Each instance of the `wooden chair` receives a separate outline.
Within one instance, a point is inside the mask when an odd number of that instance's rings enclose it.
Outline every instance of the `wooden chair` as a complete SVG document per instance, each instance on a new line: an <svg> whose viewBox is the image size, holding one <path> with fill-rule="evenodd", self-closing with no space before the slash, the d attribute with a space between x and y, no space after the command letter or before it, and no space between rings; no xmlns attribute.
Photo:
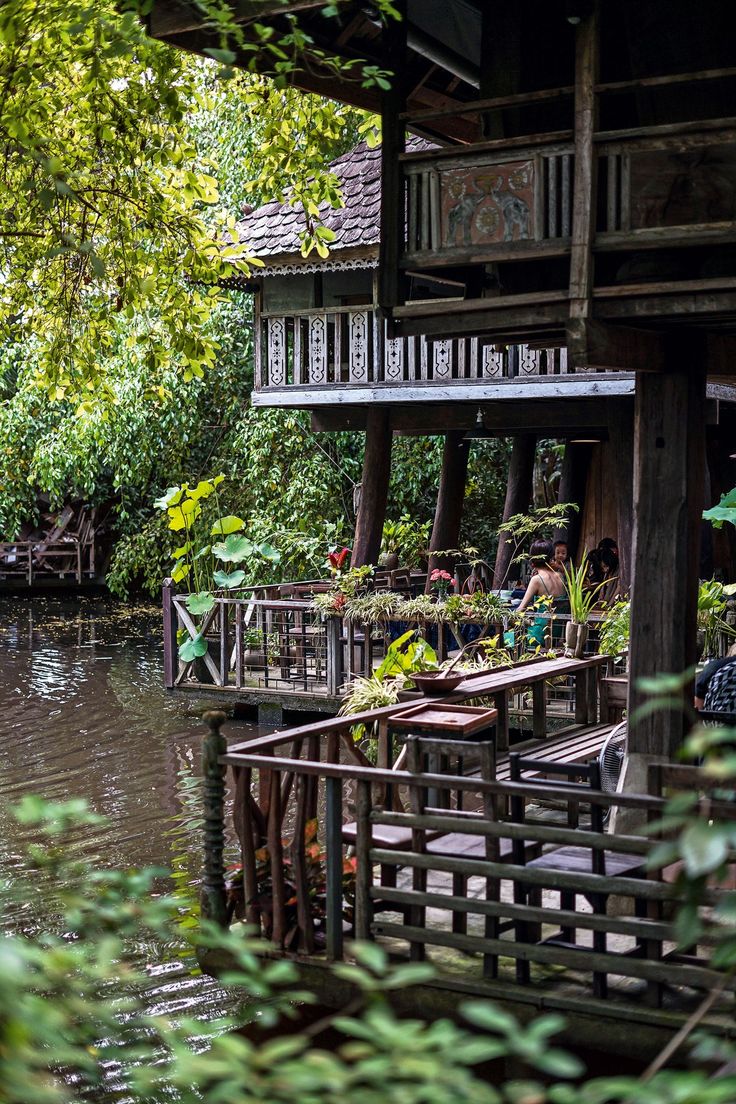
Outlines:
<svg viewBox="0 0 736 1104"><path fill-rule="evenodd" d="M597 914L605 915L608 895L616 892L614 881L616 877L642 877L646 871L644 856L573 845L557 847L527 862L523 847L516 844L513 861L530 869L583 873L589 872L612 880L602 893L581 891ZM600 769L597 759L586 764L563 763L528 757L513 752L509 754L510 782L522 782L524 772L545 773L545 786L577 790L581 802L591 790L600 790ZM599 834L604 831L604 811L601 805L590 802L590 829ZM511 795L511 818L518 824L525 823L525 798L520 795ZM575 946L575 928L566 927L544 941ZM574 913L577 890L560 888L560 908ZM528 904L532 888L521 882L514 882L514 896L516 904ZM593 971L593 987L596 997L605 997L607 990L607 974ZM568 827L579 828L579 801L567 801ZM515 926L515 938L518 943L531 942L529 924L518 920ZM593 951L605 954L607 947L607 937L605 931L593 931ZM517 981L525 985L529 982L529 963L517 958L516 967ZM641 902L636 902L637 916L642 914Z"/></svg>

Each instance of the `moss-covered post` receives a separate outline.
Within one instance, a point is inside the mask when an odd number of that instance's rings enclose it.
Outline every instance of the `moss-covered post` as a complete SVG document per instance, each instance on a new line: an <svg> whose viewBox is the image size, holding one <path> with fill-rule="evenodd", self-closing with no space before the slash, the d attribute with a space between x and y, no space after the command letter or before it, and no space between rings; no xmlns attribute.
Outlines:
<svg viewBox="0 0 736 1104"><path fill-rule="evenodd" d="M226 718L226 714L220 711L207 711L202 718L209 728L203 742L202 758L203 780L204 847L204 865L202 887L200 896L202 917L223 927L227 926L227 908L223 861L224 843L224 823L225 767L219 762L226 749L226 741L220 729Z"/></svg>

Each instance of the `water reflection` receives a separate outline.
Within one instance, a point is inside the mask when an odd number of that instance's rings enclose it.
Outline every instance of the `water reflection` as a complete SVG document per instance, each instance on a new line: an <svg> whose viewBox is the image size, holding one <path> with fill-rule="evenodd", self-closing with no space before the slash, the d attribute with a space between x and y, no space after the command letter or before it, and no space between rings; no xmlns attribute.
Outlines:
<svg viewBox="0 0 736 1104"><path fill-rule="evenodd" d="M174 890L184 903L194 899L201 863L200 719L194 711L162 689L160 617L155 609L129 609L102 599L60 600L8 596L0 601L0 711L2 726L3 769L0 773L0 879L12 880L19 870L28 830L20 828L8 814L8 806L31 792L53 801L83 796L95 811L109 818L109 827L84 832L74 850L108 867L157 866L172 870ZM172 961L163 947L150 950L151 988L147 996L156 1012L184 1007L205 1017L222 1011L223 992L209 980L191 976L189 968ZM36 905L20 904L2 919L6 927L31 932L42 922ZM234 723L227 726L230 739L244 739L257 733L256 726Z"/></svg>

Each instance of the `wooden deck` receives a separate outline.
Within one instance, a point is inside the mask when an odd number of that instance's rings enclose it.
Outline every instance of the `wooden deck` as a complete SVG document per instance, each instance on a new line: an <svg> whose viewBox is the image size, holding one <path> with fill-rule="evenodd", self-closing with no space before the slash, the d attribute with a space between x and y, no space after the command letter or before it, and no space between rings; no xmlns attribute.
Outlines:
<svg viewBox="0 0 736 1104"><path fill-rule="evenodd" d="M662 786L679 786L707 790L706 782L690 768L664 768L645 794L611 794L581 782L553 780L555 764L578 764L583 776L612 726L597 721L596 677L604 660L548 660L543 679L539 663L466 680L445 702L497 699L522 684L545 686L551 677L572 676L582 697L576 709L582 720L565 731L513 747L545 758L552 766L511 781L507 754L497 752L492 732L473 740L408 734L400 752L393 717L406 706L395 706L352 717L327 720L226 747L213 721L220 756L213 785L222 785L222 770L233 771L235 824L241 845L243 915L286 954L295 954L324 1002L340 1001L318 964L350 956L345 934L382 943L397 960L431 960L437 979L423 989L422 1007L441 1010L461 994L488 994L528 1016L540 1008L565 1010L580 1030L574 1040L620 1053L650 1054L721 978L709 963L710 934L701 947L677 948L670 920L681 894L662 869L647 869L647 857L657 841L645 827L663 808ZM315 894L306 854L305 827L317 819L325 883ZM733 982L729 982L708 1016L712 1030L733 1034ZM602 813L613 807L627 808L642 824L636 833L612 835L602 828ZM226 916L225 890L216 854L205 885L210 915ZM358 723L374 728L378 767L355 745L350 729ZM208 812L208 840L222 830L223 802ZM355 885L346 890L344 862L354 855ZM626 1024L642 1024L636 1039L625 1044ZM706 910L720 898L719 889L706 893Z"/></svg>

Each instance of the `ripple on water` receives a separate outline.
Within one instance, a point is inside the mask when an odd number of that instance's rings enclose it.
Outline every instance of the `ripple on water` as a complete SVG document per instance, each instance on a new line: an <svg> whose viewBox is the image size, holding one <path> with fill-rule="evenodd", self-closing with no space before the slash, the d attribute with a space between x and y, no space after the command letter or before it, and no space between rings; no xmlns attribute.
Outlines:
<svg viewBox="0 0 736 1104"><path fill-rule="evenodd" d="M193 895L199 878L201 840L190 827L200 819L199 758L202 725L163 690L160 617L154 610L133 612L104 600L57 601L11 597L0 601L0 632L3 769L0 773L0 880L11 885L24 869L23 849L30 835L8 815L8 807L32 792L52 801L84 796L93 810L108 817L108 826L81 833L71 846L75 856L109 867L154 866L176 871L176 892ZM148 1009L155 1014L185 1013L208 1020L226 1012L229 998L215 981L192 973L192 963L172 959L173 947L142 948L141 961L148 968L150 984L144 989ZM33 932L45 919L34 904L20 901L2 918L6 930ZM231 724L230 735L242 739L257 732L255 725Z"/></svg>

